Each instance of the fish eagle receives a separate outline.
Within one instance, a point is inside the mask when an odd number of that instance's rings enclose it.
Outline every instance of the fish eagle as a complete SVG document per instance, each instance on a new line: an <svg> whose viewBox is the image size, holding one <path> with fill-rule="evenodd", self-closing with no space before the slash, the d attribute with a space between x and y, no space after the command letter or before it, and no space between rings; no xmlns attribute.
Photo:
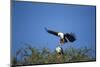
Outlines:
<svg viewBox="0 0 100 67"><path fill-rule="evenodd" d="M56 51L59 55L63 55L64 54L63 51L62 47L58 46L57 48L56 46Z"/></svg>
<svg viewBox="0 0 100 67"><path fill-rule="evenodd" d="M50 30L46 28L44 29L49 33L54 35L60 37L60 42L59 42L61 45L68 42L74 42L76 39L75 35L72 33L66 33L58 32L51 30Z"/></svg>

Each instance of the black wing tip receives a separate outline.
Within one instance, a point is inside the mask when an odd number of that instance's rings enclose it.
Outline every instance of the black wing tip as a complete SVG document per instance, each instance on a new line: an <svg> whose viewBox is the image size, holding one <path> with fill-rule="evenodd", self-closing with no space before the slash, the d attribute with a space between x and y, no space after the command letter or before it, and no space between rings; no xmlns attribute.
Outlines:
<svg viewBox="0 0 100 67"><path fill-rule="evenodd" d="M71 34L71 42L73 42L77 39L76 38L75 34L71 33L70 36Z"/></svg>
<svg viewBox="0 0 100 67"><path fill-rule="evenodd" d="M70 34L72 37L72 41L73 43L76 39L75 33L70 33Z"/></svg>

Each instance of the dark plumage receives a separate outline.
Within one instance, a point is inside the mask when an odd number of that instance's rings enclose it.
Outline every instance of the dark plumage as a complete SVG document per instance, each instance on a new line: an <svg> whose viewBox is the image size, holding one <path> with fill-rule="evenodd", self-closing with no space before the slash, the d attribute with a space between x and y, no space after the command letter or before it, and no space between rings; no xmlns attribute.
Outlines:
<svg viewBox="0 0 100 67"><path fill-rule="evenodd" d="M72 33L66 33L64 36L65 40L66 38L70 41L68 42L74 42L76 39L75 35Z"/></svg>
<svg viewBox="0 0 100 67"><path fill-rule="evenodd" d="M58 36L58 32L53 31L51 30L47 30L49 29L45 28L46 31L51 34Z"/></svg>

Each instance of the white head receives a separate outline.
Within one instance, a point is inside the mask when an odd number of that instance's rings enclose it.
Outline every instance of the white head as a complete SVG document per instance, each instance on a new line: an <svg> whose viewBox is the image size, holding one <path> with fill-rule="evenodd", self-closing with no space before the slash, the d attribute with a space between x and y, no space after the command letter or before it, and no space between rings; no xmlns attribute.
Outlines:
<svg viewBox="0 0 100 67"><path fill-rule="evenodd" d="M59 31L58 35L61 39L64 38L64 34L60 32Z"/></svg>
<svg viewBox="0 0 100 67"><path fill-rule="evenodd" d="M57 53L61 52L61 47L57 46L59 47L56 47L56 52L59 52Z"/></svg>

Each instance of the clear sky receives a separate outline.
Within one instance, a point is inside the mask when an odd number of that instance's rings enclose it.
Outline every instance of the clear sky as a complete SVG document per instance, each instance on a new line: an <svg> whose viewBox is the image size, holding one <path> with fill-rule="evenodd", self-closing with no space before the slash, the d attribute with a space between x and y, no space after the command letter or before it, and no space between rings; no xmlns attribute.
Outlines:
<svg viewBox="0 0 100 67"><path fill-rule="evenodd" d="M58 46L59 38L53 35L49 34L45 31L44 27L47 27L49 29L60 32L68 33L72 32L75 33L76 37L77 38L75 42L71 43L67 43L62 46L64 49L69 47L73 47L77 48L86 47L90 48L95 49L95 17L96 10L95 6L85 6L75 5L71 5L65 4L67 5L61 4L50 4L44 3L26 2L19 2L17 1L12 3L12 51L14 52L18 49L24 46L25 43L31 44L34 47L38 49L41 49L45 47L51 49L49 50L54 51L57 46Z"/></svg>

